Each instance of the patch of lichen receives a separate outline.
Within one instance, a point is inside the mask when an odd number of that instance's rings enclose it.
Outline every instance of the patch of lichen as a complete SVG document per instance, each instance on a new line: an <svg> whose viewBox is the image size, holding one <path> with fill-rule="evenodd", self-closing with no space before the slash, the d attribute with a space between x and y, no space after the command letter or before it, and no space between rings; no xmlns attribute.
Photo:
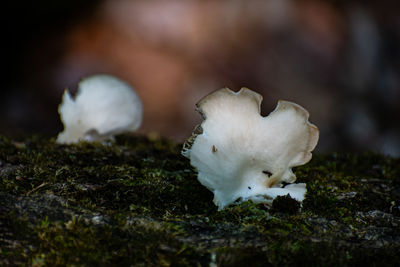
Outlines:
<svg viewBox="0 0 400 267"><path fill-rule="evenodd" d="M202 266L214 263L220 266L241 266L249 263L255 266L308 264L318 266L393 264L400 259L397 252L400 248L400 160L373 153L357 154L337 154L315 155L311 163L294 169L299 181L307 183L307 195L302 205L288 197L276 198L271 208L262 204L247 202L218 211L212 201L213 195L197 181L196 174L187 160L180 155L181 145L161 138L123 135L116 138L115 142L106 144L84 142L74 145L59 145L52 139L37 136L16 140L11 140L0 136L0 232L0 265L83 265Z"/></svg>

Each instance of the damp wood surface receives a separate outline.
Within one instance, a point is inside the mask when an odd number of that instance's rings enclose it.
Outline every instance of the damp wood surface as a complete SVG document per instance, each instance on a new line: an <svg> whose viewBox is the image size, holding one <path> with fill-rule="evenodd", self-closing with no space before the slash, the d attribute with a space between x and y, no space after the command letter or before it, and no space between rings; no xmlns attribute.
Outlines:
<svg viewBox="0 0 400 267"><path fill-rule="evenodd" d="M288 197L277 197L270 210L264 205L247 202L218 211L212 201L213 195L197 181L196 173L187 159L180 155L181 145L166 139L134 135L118 135L114 144L82 143L75 145L58 145L53 138L34 136L13 139L0 136L0 266L227 266L290 266L297 265L322 266L395 266L400 260L400 160L375 153L352 154L348 153L313 154L313 158L308 164L294 169L298 181L307 183L307 194L301 208L298 202Z"/></svg>

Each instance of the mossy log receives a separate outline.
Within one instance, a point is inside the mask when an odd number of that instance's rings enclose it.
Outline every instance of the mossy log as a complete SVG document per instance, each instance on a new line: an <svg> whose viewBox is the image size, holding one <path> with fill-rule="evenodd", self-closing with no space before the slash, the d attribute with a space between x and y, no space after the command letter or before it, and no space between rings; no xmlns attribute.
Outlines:
<svg viewBox="0 0 400 267"><path fill-rule="evenodd" d="M307 195L302 205L289 197L280 197L273 202L272 208L248 202L218 211L212 201L213 195L197 181L196 173L187 160L180 155L181 145L165 139L126 135L117 137L115 142L104 144L83 142L76 145L59 145L52 139L37 136L16 140L0 137L0 266L26 265L31 266L224 266L274 266L297 265L322 266L394 266L400 262L400 160L374 153L352 154L341 153L315 154L311 162L295 169L298 181L307 183Z"/></svg>

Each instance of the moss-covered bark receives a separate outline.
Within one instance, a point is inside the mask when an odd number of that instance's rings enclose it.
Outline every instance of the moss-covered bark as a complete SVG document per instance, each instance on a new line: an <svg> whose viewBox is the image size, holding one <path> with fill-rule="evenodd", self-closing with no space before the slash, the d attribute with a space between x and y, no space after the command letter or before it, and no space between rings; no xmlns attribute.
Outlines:
<svg viewBox="0 0 400 267"><path fill-rule="evenodd" d="M51 139L33 137L18 141L0 137L0 265L61 266L65 265L122 266L258 266L306 264L313 266L396 265L400 259L400 160L372 153L315 155L310 163L295 170L299 182L307 182L308 193L301 209L299 203L287 197L282 197L274 201L272 209L251 203L244 203L218 212L212 201L212 193L198 183L195 172L187 160L180 155L180 145L163 139L151 139L139 136L118 136L115 143L106 145L84 143L69 146L58 145Z"/></svg>

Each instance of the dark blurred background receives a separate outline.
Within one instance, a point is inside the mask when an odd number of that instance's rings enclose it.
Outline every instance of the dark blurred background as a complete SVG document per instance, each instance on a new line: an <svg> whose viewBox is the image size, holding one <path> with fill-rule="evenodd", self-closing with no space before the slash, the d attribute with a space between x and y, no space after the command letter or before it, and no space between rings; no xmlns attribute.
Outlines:
<svg viewBox="0 0 400 267"><path fill-rule="evenodd" d="M238 91L243 85L264 95L263 115L267 115L275 106L278 99L294 101L307 109L311 115L310 120L319 127L321 134L317 151L350 151L373 150L400 157L400 8L396 1L330 1L324 0L216 1L194 0L190 1L68 0L44 1L16 1L3 4L1 20L3 70L0 97L0 134L15 135L30 133L43 133L55 136L63 128L56 111L65 87L75 93L77 83L85 76L97 73L109 73L128 81L137 91L144 103L144 121L140 133L154 132L180 141L189 136L195 124L200 123L200 117L194 110L194 104L205 94L225 86Z"/></svg>

